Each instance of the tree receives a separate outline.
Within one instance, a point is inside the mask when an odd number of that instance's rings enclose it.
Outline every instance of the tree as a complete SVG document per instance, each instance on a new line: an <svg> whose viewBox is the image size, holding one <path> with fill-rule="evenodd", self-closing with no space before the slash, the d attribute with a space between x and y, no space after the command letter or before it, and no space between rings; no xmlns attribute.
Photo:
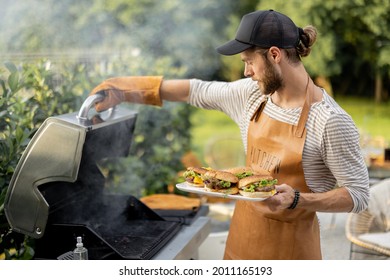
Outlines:
<svg viewBox="0 0 390 280"><path fill-rule="evenodd" d="M339 58L345 57L345 61L342 61L343 65L343 74L349 72L349 85L360 95L371 95L375 92L375 100L378 102L385 100L388 95L387 88L389 84L390 64L390 58L388 55L390 51L390 32L388 29L389 24L390 2L382 0L355 0L353 1L330 1L326 2L325 7L328 13L318 13L322 9L318 6L313 7L314 13L324 22L330 18L332 23L329 28L335 32L336 36L336 43L338 47L336 54ZM334 81L340 84L344 84L344 79Z"/></svg>
<svg viewBox="0 0 390 280"><path fill-rule="evenodd" d="M1 0L3 9L0 13L0 30L3 35L0 45L0 51L4 53L52 53L57 52L67 55L81 53L90 59L102 53L117 55L128 53L135 56L153 58L169 57L176 67L180 67L185 70L185 76L207 79L211 79L220 67L220 61L215 49L223 40L223 31L228 24L229 15L234 7L234 0L218 1L200 0L196 1L186 0L169 0L165 1L143 0L113 0L109 1L77 0L62 1L50 0L33 0L21 4L17 1ZM154 69L149 69L147 73L138 74L154 74Z"/></svg>

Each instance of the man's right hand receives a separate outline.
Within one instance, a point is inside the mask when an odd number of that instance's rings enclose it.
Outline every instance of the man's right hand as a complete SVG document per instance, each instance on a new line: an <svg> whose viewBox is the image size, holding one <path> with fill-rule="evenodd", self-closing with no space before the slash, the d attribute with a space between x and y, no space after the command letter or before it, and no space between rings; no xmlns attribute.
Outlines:
<svg viewBox="0 0 390 280"><path fill-rule="evenodd" d="M143 104L162 106L162 101L160 95L160 88L163 78L162 76L130 76L128 77L117 77L106 80L93 89L89 95L93 95L99 93L104 93L106 97L103 101L97 103L95 106L96 112L104 111L117 105L124 101Z"/></svg>

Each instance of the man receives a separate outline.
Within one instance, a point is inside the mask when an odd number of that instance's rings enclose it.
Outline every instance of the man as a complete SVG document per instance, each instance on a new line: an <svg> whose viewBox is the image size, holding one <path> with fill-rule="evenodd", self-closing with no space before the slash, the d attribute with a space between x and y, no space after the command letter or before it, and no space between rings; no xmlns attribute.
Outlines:
<svg viewBox="0 0 390 280"><path fill-rule="evenodd" d="M229 232L224 259L321 259L319 226L316 212L359 212L367 207L369 196L368 174L359 146L359 134L352 120L325 91L314 84L301 61L301 57L309 55L318 34L313 26L298 28L289 17L272 10L249 13L242 18L235 39L216 49L223 55L239 54L245 65L245 79L232 82L209 82L197 80L164 80L160 77L120 77L107 80L94 89L91 94L103 91L107 96L104 101L96 105L97 110L104 110L123 101L162 105L162 100L187 102L196 107L223 111L239 125L247 156L246 164L259 171L268 171L281 184L276 187L277 195L260 202L237 201Z"/></svg>

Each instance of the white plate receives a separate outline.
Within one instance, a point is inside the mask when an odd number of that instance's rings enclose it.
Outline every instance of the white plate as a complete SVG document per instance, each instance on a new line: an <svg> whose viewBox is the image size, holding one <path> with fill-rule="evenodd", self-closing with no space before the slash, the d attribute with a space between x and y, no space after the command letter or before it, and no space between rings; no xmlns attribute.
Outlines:
<svg viewBox="0 0 390 280"><path fill-rule="evenodd" d="M183 182L183 183L176 184L176 187L180 190L186 192L194 193L202 195L220 197L230 199L242 200L253 201L262 201L268 198L252 198L243 196L239 194L233 195L227 195L222 193L206 191L203 187L196 187L186 183L187 182Z"/></svg>

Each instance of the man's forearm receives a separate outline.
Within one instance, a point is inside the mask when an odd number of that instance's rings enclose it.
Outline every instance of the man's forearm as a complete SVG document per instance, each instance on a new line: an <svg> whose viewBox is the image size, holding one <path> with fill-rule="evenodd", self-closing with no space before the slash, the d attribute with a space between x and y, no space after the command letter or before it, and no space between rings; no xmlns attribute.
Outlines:
<svg viewBox="0 0 390 280"><path fill-rule="evenodd" d="M163 80L163 81L160 88L160 94L162 99L167 101L186 102L187 102L189 94L190 82L191 81L187 80L183 79L184 80Z"/></svg>
<svg viewBox="0 0 390 280"><path fill-rule="evenodd" d="M351 196L346 188L337 188L328 192L320 193L302 193L297 207L303 208L309 210L321 212L350 212L353 208L353 201Z"/></svg>

